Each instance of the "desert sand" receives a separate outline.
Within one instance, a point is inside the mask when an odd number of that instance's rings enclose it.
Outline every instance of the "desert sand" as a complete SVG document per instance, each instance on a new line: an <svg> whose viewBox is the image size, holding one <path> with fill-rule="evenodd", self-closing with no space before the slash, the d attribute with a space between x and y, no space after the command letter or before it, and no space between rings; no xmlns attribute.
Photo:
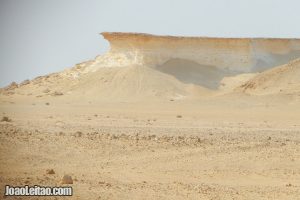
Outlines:
<svg viewBox="0 0 300 200"><path fill-rule="evenodd" d="M73 197L46 197L49 199L298 199L300 195L300 41L296 39L272 39L180 37L129 33L102 33L110 43L112 48L106 54L63 71L12 84L0 90L0 108L2 120L0 124L0 192L2 197L5 185L20 186L25 185L59 186L64 175L72 176L74 193ZM20 199L41 199L37 197L19 197ZM17 197L3 197L9 199L18 199Z"/></svg>

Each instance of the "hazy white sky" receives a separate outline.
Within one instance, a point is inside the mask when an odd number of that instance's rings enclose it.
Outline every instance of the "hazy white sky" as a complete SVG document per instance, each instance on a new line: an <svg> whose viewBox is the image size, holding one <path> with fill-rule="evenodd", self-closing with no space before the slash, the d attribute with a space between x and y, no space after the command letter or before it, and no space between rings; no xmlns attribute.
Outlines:
<svg viewBox="0 0 300 200"><path fill-rule="evenodd" d="M20 82L25 79L29 79L52 72L56 72L80 62L91 59L107 50L109 45L98 33L105 31L138 32L167 35L204 36L231 37L285 37L300 38L300 0L118 0L0 0L0 87L14 81Z"/></svg>

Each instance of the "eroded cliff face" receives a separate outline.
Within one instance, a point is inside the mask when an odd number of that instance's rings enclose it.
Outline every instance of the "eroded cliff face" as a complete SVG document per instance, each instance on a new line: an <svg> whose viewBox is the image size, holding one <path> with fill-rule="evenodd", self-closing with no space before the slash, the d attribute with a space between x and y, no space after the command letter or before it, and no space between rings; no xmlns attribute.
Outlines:
<svg viewBox="0 0 300 200"><path fill-rule="evenodd" d="M230 72L253 72L262 71L268 68L284 64L296 58L300 57L300 39L267 39L259 38L255 39L247 38L219 38L197 37L154 36L156 35L132 33L113 33L105 32L101 35L110 42L110 50L105 55L97 57L93 63L88 68L89 71L95 71L102 67L123 67L135 65L139 65L148 66L154 68L158 68L171 60L184 60L188 62L194 62L202 66L209 66Z"/></svg>
<svg viewBox="0 0 300 200"><path fill-rule="evenodd" d="M6 88L0 90L0 95L24 95L40 97L57 96L67 97L72 96L73 101L112 101L131 100L170 99L175 100L192 98L197 98L235 93L245 93L257 95L267 95L274 94L287 95L294 94L295 98L299 98L300 78L299 62L300 56L300 39L251 39L187 37L157 36L145 34L123 33L101 33L110 43L110 49L105 55L99 56L94 60L81 63L64 71L43 76L20 84L15 83ZM293 62L290 61L299 58Z"/></svg>

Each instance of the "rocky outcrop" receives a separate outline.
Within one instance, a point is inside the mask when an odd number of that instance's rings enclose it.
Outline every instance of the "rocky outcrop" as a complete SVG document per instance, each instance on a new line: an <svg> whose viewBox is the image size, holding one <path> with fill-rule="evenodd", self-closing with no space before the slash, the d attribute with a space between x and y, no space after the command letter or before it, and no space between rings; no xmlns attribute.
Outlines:
<svg viewBox="0 0 300 200"><path fill-rule="evenodd" d="M91 63L87 69L89 71L94 71L102 67L123 67L133 65L145 65L154 68L159 68L160 66L173 59L181 59L194 62L200 65L207 66L211 66L220 69L235 72L253 72L262 71L268 68L286 63L296 58L300 57L300 39L278 39L256 38L221 38L199 37L186 37L164 36L159 36L147 34L131 33L115 33L105 32L101 35L110 42L110 50L105 55L97 57L94 62Z"/></svg>
<svg viewBox="0 0 300 200"><path fill-rule="evenodd" d="M227 94L233 92L264 95L275 94L299 94L299 61L290 61L300 58L300 39L226 38L156 36L147 34L127 33L102 33L103 37L109 41L110 49L106 54L99 56L92 60L78 64L61 72L38 77L30 81L25 81L21 84L14 83L8 87L0 90L0 94L9 95L26 95L30 97L44 98L53 97L57 99L66 99L72 96L72 101L128 101L159 99L174 100ZM292 67L283 67L289 62ZM279 68L269 69L277 66L284 66Z"/></svg>

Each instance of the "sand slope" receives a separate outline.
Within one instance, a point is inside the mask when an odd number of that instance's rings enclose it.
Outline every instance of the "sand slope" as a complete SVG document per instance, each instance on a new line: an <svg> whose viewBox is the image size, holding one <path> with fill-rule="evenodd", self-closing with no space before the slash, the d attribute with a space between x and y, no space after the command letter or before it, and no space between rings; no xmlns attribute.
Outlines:
<svg viewBox="0 0 300 200"><path fill-rule="evenodd" d="M300 89L300 60L297 59L285 65L280 66L258 73L234 73L209 66L203 66L191 61L179 59L173 59L155 68L137 65L124 67L102 68L92 72L84 73L84 70L89 67L89 63L81 67L77 66L60 72L38 77L30 81L25 81L19 84L14 83L6 87L1 89L0 94L3 98L17 95L23 98L41 98L58 97L62 99L71 98L78 101L82 100L87 101L125 101L159 100L178 99L190 99L195 97L218 96L230 93L244 93L254 95L265 95L286 94L298 96Z"/></svg>
<svg viewBox="0 0 300 200"><path fill-rule="evenodd" d="M18 95L27 98L40 98L59 97L60 99L71 98L74 100L85 100L89 101L100 100L109 100L113 101L130 100L144 100L155 99L159 100L170 99L182 99L191 97L197 94L206 94L210 91L200 85L195 85L182 82L175 77L166 73L164 73L146 66L127 66L129 67L109 68L102 68L94 72L85 73L79 74L74 77L74 68L66 72L57 73L46 76L40 77L28 82L26 85L20 84L14 87L10 86L2 90L2 96L11 96Z"/></svg>
<svg viewBox="0 0 300 200"><path fill-rule="evenodd" d="M252 78L248 81L237 88L238 91L242 91L246 93L253 94L261 95L274 94L293 94L295 95L300 93L300 58L287 64L270 69L259 74Z"/></svg>

